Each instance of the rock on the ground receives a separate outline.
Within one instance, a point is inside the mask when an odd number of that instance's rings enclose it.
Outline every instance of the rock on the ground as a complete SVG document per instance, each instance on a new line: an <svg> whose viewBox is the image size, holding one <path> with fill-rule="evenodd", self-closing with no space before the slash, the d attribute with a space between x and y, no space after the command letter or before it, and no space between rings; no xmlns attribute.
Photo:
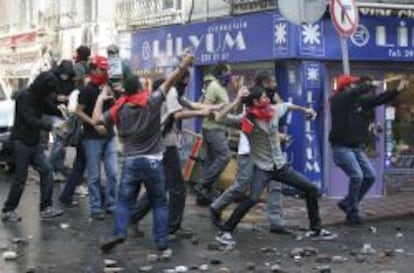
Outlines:
<svg viewBox="0 0 414 273"><path fill-rule="evenodd" d="M179 273L183 273L188 272L188 267L181 265L180 266L176 266L175 269L176 272Z"/></svg>
<svg viewBox="0 0 414 273"><path fill-rule="evenodd" d="M257 265L253 262L248 262L246 265L247 270L251 270L249 271L255 270L256 266Z"/></svg>
<svg viewBox="0 0 414 273"><path fill-rule="evenodd" d="M324 254L319 254L316 258L316 263L330 263L332 261L332 257L330 255Z"/></svg>
<svg viewBox="0 0 414 273"><path fill-rule="evenodd" d="M231 273L231 270L229 268L225 267L221 267L219 270L219 273Z"/></svg>
<svg viewBox="0 0 414 273"><path fill-rule="evenodd" d="M349 260L348 259L348 258L343 256L335 255L336 256L332 256L331 261L333 263L343 263Z"/></svg>
<svg viewBox="0 0 414 273"><path fill-rule="evenodd" d="M270 269L272 273L285 273L287 272L283 270L279 264L273 264Z"/></svg>
<svg viewBox="0 0 414 273"><path fill-rule="evenodd" d="M159 258L157 254L148 254L147 257L147 261L150 262L156 262L158 259Z"/></svg>
<svg viewBox="0 0 414 273"><path fill-rule="evenodd" d="M199 244L199 240L197 236L195 236L191 238L191 243L194 245L198 245Z"/></svg>
<svg viewBox="0 0 414 273"><path fill-rule="evenodd" d="M376 250L370 245L372 244L364 244L361 250L361 253L364 254L375 254L376 252Z"/></svg>
<svg viewBox="0 0 414 273"><path fill-rule="evenodd" d="M366 259L363 255L358 255L355 257L355 261L358 263L364 263Z"/></svg>
<svg viewBox="0 0 414 273"><path fill-rule="evenodd" d="M317 272L320 273L331 273L331 269L329 265L322 265L317 267Z"/></svg>
<svg viewBox="0 0 414 273"><path fill-rule="evenodd" d="M152 272L153 268L153 266L147 265L145 266L143 266L139 267L139 272Z"/></svg>
<svg viewBox="0 0 414 273"><path fill-rule="evenodd" d="M207 245L207 249L211 251L218 251L220 249L220 245L219 244L214 242L215 243L208 243Z"/></svg>
<svg viewBox="0 0 414 273"><path fill-rule="evenodd" d="M3 251L3 256L4 260L8 261L10 260L14 260L18 258L18 256L16 252L14 251L5 251L4 253Z"/></svg>
<svg viewBox="0 0 414 273"><path fill-rule="evenodd" d="M115 260L109 259L105 259L104 262L104 266L107 267L115 266L117 263Z"/></svg>
<svg viewBox="0 0 414 273"><path fill-rule="evenodd" d="M105 267L103 270L104 273L115 273L124 272L125 270L125 268L119 267Z"/></svg>
<svg viewBox="0 0 414 273"><path fill-rule="evenodd" d="M199 270L202 271L207 271L208 269L208 265L207 264L203 264L199 266Z"/></svg>
<svg viewBox="0 0 414 273"><path fill-rule="evenodd" d="M222 264L222 261L218 259L212 259L210 262L211 265L217 265Z"/></svg>

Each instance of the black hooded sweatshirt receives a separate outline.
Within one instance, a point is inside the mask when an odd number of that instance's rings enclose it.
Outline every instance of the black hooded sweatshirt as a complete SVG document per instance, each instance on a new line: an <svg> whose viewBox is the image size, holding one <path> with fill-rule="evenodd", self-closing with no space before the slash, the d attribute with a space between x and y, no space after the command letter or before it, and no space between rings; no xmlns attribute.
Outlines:
<svg viewBox="0 0 414 273"><path fill-rule="evenodd" d="M355 86L336 93L331 99L331 122L332 126L329 136L329 140L332 146L335 146L351 148L360 148L361 144L367 139L369 135L368 131L369 123L371 122L369 112L375 107L389 102L396 98L399 93L397 90L386 91L378 95L372 95L362 96L376 88L366 82L358 82Z"/></svg>
<svg viewBox="0 0 414 273"><path fill-rule="evenodd" d="M55 92L58 84L58 80L55 74L49 71L47 72L42 72L36 77L31 85L27 88L22 90L17 94L16 99L15 116L14 125L12 131L12 139L20 141L27 145L34 146L40 143L40 130L51 131L53 125L41 119L43 113L47 114L60 116L62 115L55 104L50 100L49 95L50 93Z"/></svg>
<svg viewBox="0 0 414 273"><path fill-rule="evenodd" d="M54 100L58 103L59 103L57 100L57 96L60 95L69 96L71 92L75 89L75 83L74 79L76 75L72 61L68 60L62 60L59 66L54 67L51 71L54 73L58 80L57 88L53 95ZM68 80L64 80L60 79L60 75L63 75L61 74L65 74L69 76Z"/></svg>

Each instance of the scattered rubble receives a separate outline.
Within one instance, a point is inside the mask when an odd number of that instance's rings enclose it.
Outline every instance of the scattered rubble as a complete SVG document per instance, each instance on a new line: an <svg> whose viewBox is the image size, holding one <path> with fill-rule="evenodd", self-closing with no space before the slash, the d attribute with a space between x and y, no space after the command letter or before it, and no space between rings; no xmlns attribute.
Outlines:
<svg viewBox="0 0 414 273"><path fill-rule="evenodd" d="M148 254L147 257L147 261L153 263L151 262L156 262L159 258L157 254Z"/></svg>
<svg viewBox="0 0 414 273"><path fill-rule="evenodd" d="M367 255L371 254L375 254L376 252L376 250L370 245L372 244L364 244L361 250L361 253Z"/></svg>
<svg viewBox="0 0 414 273"><path fill-rule="evenodd" d="M153 270L153 266L147 265L145 266L143 266L139 267L139 272L152 272Z"/></svg>
<svg viewBox="0 0 414 273"><path fill-rule="evenodd" d="M254 269L255 271L256 266L257 265L253 262L248 262L246 266L247 270L253 271Z"/></svg>
<svg viewBox="0 0 414 273"><path fill-rule="evenodd" d="M189 268L188 270L188 267L181 265L180 266L176 266L175 269L176 272L179 273L183 273L188 272Z"/></svg>
<svg viewBox="0 0 414 273"><path fill-rule="evenodd" d="M7 261L9 261L17 259L18 257L17 253L14 251L6 251L4 252L3 253L3 259Z"/></svg>
<svg viewBox="0 0 414 273"><path fill-rule="evenodd" d="M200 265L198 269L201 271L207 271L208 269L208 265L207 264L204 264Z"/></svg>

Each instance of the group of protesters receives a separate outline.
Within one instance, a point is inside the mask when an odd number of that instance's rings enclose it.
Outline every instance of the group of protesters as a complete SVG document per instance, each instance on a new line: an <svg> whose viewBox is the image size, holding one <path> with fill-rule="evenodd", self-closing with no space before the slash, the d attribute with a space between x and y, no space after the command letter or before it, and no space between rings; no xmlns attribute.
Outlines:
<svg viewBox="0 0 414 273"><path fill-rule="evenodd" d="M292 186L303 195L308 213L309 223L308 236L323 239L333 239L338 235L324 229L320 219L318 201L320 194L318 187L287 163L282 148L284 141L289 138L281 129L283 117L288 111L296 111L313 120L318 114L312 109L284 101L279 97L275 76L266 71L258 71L252 84L247 87L240 84L240 77L233 73L229 64L217 63L203 79L203 95L201 101L192 101L185 97L194 56L188 52L184 53L174 71L164 78L152 79L152 85L130 72L127 65L121 60L118 46L112 45L107 48L107 56L92 55L87 46L78 47L75 60L63 60L55 67L40 73L29 86L16 94L16 115L11 137L14 144L15 162L15 175L2 211L2 221L20 221L21 217L16 211L26 183L29 164L40 174L40 217L44 219L62 216L64 210L79 206L73 195L77 192L88 193L90 216L93 221L100 221L112 216L113 224L110 235L101 244L102 251L108 251L126 240L128 227L132 225L139 232L139 223L152 208L153 216L153 234L156 246L162 256L169 257L172 253L169 243L169 237L193 232L182 226L186 197L186 185L181 171L179 151L180 120L202 116L202 134L205 150L202 174L196 188L198 206L208 206L212 224L219 229L215 240L229 248L234 248L236 244L232 234L242 219L259 200L265 189L270 232L278 234L292 234L292 229L287 226L282 214L281 197L281 184ZM340 75L336 81L336 87L330 98L332 126L329 138L332 148L334 161L350 178L348 195L337 204L345 214L349 225L364 224L359 212L359 204L375 181L375 170L361 148L368 131L370 109L392 100L410 84L402 78L395 89L376 95L376 87L381 83L364 76ZM214 190L217 181L231 159L226 127L239 129L238 170L234 183L217 197ZM52 201L55 173L61 173L65 178L65 185L58 198L60 205L54 206ZM41 142L41 131L51 132L54 140L48 157ZM71 168L65 167L65 149L68 145L76 148L76 155ZM228 219L222 220L222 211L238 198L240 201ZM122 147L122 168L118 168L118 139ZM101 162L105 168L105 179L101 179ZM228 92L235 92L235 99L230 102ZM145 188L145 194L140 191L142 184Z"/></svg>

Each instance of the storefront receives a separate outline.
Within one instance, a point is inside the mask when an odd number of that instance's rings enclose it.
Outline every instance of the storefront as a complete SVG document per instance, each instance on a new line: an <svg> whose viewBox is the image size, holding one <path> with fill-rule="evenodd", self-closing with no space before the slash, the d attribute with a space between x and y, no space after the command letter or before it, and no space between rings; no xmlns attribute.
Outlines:
<svg viewBox="0 0 414 273"><path fill-rule="evenodd" d="M249 78L257 71L263 69L274 71L283 98L294 103L313 107L320 114L315 121L309 121L297 113L289 114L287 120L290 125L288 131L293 137L293 143L287 148L287 157L292 165L307 176L329 196L338 197L345 193L348 183L342 173L332 164L330 148L327 138L330 126L328 102L334 79L341 71L341 55L339 39L328 17L315 24L298 26L288 22L275 11L258 14L243 15L215 21L163 27L133 34L132 41L131 66L133 70L143 73L154 70L167 72L177 63L177 59L186 47L192 47L196 57L196 65L192 74L189 97L197 99L201 93L203 72L212 64L222 61L231 63L235 70ZM381 80L397 73L411 74L414 68L411 64L414 55L413 36L412 19L389 17L363 16L356 35L349 42L352 72L372 75L377 79ZM380 196L384 194L384 170L391 167L399 159L393 159L396 149L393 145L396 135L403 140L398 149L406 145L409 137L395 133L401 127L400 106L393 108L378 108L373 115L373 141L367 146L377 169L378 180L370 196ZM198 129L197 123L190 122L186 125ZM404 101L403 107L411 107Z"/></svg>

